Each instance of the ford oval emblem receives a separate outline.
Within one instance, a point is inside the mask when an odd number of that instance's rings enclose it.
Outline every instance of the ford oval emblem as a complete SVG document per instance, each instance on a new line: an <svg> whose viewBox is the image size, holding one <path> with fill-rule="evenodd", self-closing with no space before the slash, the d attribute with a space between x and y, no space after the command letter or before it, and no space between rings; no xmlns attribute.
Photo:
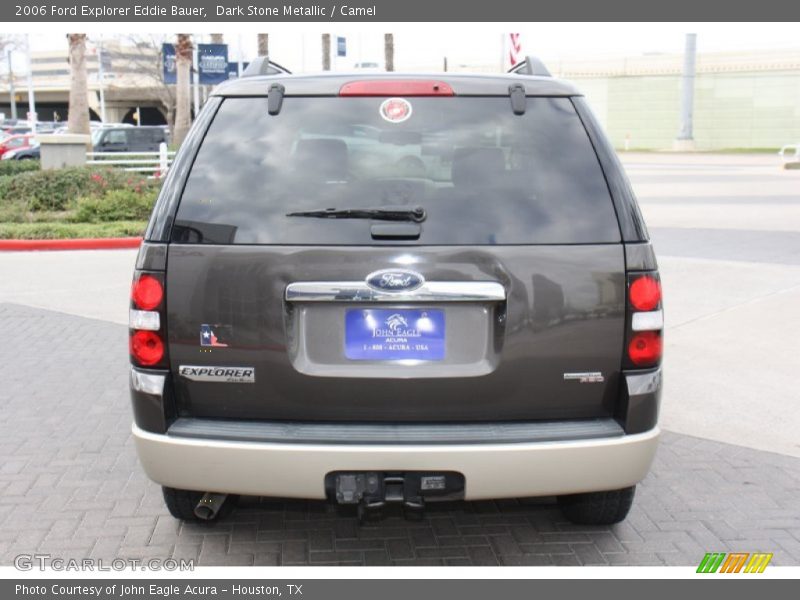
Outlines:
<svg viewBox="0 0 800 600"><path fill-rule="evenodd" d="M413 271L398 269L386 269L371 273L367 276L366 281L367 285L376 290L390 292L402 292L414 290L422 286L425 281L424 277L420 274Z"/></svg>

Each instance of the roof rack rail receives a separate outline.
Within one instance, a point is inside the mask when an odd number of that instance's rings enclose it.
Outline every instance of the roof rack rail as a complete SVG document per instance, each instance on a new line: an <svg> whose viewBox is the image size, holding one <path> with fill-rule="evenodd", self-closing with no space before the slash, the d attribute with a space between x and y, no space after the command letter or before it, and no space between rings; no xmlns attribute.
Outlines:
<svg viewBox="0 0 800 600"><path fill-rule="evenodd" d="M248 77L266 75L291 74L291 71L280 65L270 60L268 56L259 56L252 60L247 67L242 73L242 77Z"/></svg>
<svg viewBox="0 0 800 600"><path fill-rule="evenodd" d="M511 73L526 75L550 77L552 76L550 72L541 60L534 56L529 55L525 57L525 59L507 71Z"/></svg>

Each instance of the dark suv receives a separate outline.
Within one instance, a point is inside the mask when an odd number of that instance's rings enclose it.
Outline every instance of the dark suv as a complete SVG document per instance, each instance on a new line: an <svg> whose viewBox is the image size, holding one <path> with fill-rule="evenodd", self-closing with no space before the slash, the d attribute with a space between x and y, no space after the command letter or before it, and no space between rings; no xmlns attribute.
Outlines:
<svg viewBox="0 0 800 600"><path fill-rule="evenodd" d="M657 446L663 323L658 267L635 198L618 160L579 92L566 82L524 72L498 76L378 74L246 77L220 85L202 110L165 181L137 260L130 310L131 385L137 450L147 475L162 486L169 511L177 518L213 518L239 494L328 500L357 507L363 516L393 501L412 512L435 500L556 496L568 519L584 523L614 523L626 517L636 485L648 472Z"/></svg>
<svg viewBox="0 0 800 600"><path fill-rule="evenodd" d="M161 143L168 143L166 128L161 126L121 126L119 127L102 127L94 130L92 134L93 147L95 152L158 152Z"/></svg>

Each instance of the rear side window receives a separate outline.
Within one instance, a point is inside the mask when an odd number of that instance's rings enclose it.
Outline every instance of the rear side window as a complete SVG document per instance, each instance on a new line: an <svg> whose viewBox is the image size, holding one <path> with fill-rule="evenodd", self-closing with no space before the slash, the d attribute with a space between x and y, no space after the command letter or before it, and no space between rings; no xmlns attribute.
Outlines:
<svg viewBox="0 0 800 600"><path fill-rule="evenodd" d="M146 128L148 129L130 128L132 129L128 132L131 136L132 143L137 144L157 144L164 141L163 131L157 128Z"/></svg>
<svg viewBox="0 0 800 600"><path fill-rule="evenodd" d="M230 98L223 100L199 150L183 192L172 231L172 241L182 243L236 244L373 245L369 220L290 217L286 213L331 208L423 207L427 213L417 245L559 244L620 242L619 229L607 185L587 134L569 98L529 97L525 115L513 115L508 97L412 97L386 108L386 98L336 97L287 97L278 116L268 115L266 98Z"/></svg>

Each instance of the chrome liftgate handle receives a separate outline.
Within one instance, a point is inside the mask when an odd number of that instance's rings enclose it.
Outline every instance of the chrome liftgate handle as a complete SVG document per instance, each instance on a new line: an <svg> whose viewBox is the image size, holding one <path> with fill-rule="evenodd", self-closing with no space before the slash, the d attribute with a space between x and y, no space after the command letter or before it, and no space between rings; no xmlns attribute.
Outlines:
<svg viewBox="0 0 800 600"><path fill-rule="evenodd" d="M296 302L408 302L412 303L447 302L501 302L506 300L506 289L499 282L481 281L458 282L454 281L426 281L418 288L411 290L383 291L374 289L362 281L353 281L341 282L332 281L328 282L296 282L288 285L285 292L285 301Z"/></svg>

